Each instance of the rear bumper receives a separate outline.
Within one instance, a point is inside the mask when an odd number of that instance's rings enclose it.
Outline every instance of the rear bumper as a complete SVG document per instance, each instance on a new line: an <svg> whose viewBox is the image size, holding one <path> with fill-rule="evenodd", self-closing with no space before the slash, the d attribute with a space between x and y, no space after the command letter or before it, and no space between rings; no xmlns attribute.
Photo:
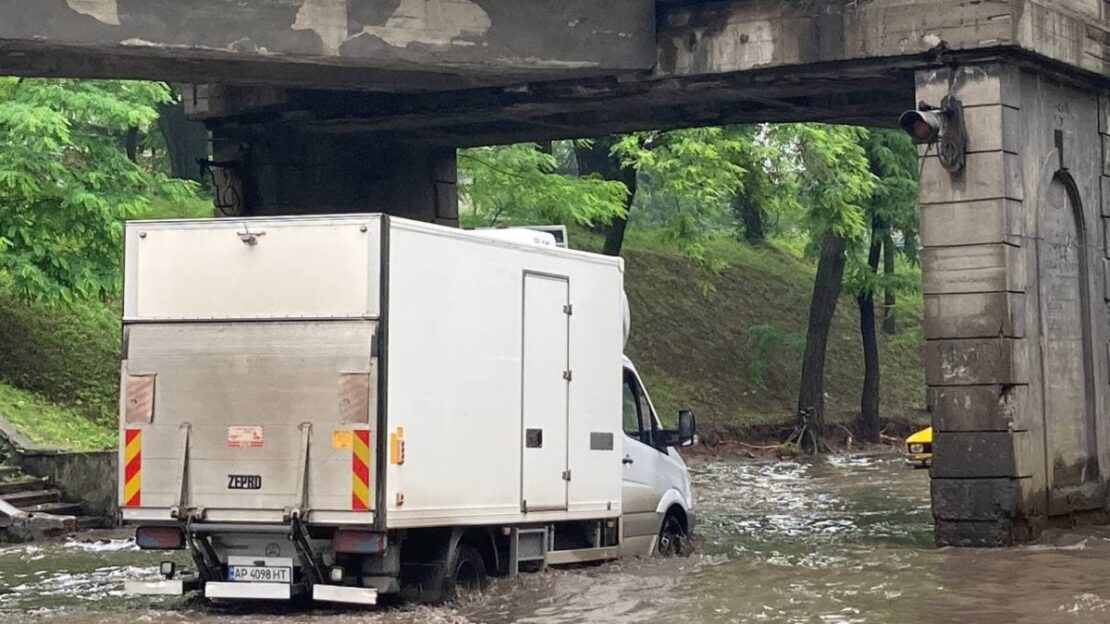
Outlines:
<svg viewBox="0 0 1110 624"><path fill-rule="evenodd" d="M205 598L224 600L268 600L277 601L290 600L297 592L298 586L276 583L210 582L203 585ZM360 605L377 605L378 593L374 588L353 587L317 584L313 588L312 596L315 601ZM160 596L181 596L200 588L200 584L194 580L163 580L159 581L125 581L123 593L131 595Z"/></svg>
<svg viewBox="0 0 1110 624"><path fill-rule="evenodd" d="M918 454L907 454L905 460L906 466L921 467L929 467L932 460L932 453L920 453Z"/></svg>

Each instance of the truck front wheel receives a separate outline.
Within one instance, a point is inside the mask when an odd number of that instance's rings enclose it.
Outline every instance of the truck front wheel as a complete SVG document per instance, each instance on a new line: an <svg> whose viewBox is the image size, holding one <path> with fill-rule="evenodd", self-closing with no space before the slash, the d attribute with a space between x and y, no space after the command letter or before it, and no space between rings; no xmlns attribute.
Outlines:
<svg viewBox="0 0 1110 624"><path fill-rule="evenodd" d="M661 527L656 550L657 556L664 557L686 556L690 553L691 547L688 534L682 522L675 513L669 512L664 519Z"/></svg>
<svg viewBox="0 0 1110 624"><path fill-rule="evenodd" d="M444 596L446 600L453 600L462 595L479 592L485 589L488 580L484 562L482 556L476 548L466 543L461 543L455 548L453 556L446 567L445 589Z"/></svg>

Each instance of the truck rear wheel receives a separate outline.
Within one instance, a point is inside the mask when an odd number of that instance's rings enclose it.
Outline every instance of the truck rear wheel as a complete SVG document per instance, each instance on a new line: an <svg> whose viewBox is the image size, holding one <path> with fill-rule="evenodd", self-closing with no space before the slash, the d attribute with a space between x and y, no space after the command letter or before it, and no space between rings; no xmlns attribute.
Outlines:
<svg viewBox="0 0 1110 624"><path fill-rule="evenodd" d="M463 595L481 592L487 585L488 579L483 558L476 548L468 544L461 543L455 548L453 556L446 567L444 599L451 601Z"/></svg>

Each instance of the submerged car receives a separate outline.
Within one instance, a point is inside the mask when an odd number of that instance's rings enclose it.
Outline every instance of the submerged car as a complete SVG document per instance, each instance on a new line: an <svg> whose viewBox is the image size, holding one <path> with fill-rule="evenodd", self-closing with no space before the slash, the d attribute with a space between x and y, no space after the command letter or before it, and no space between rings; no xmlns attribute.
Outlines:
<svg viewBox="0 0 1110 624"><path fill-rule="evenodd" d="M933 431L932 427L928 427L917 432L908 437L905 442L906 450L906 464L918 468L926 468L931 465L932 457L932 451Z"/></svg>

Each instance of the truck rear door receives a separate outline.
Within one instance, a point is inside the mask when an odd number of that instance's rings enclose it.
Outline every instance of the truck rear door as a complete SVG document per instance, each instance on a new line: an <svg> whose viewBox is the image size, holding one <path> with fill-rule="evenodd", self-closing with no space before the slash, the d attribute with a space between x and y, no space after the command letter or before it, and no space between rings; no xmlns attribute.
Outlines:
<svg viewBox="0 0 1110 624"><path fill-rule="evenodd" d="M369 434L374 402L373 322L251 322L241 323L142 324L129 327L124 382L131 395L138 399L134 386L154 392L149 420L134 416L123 426L141 431L143 481L141 507L202 509L208 520L243 521L279 520L291 510L310 511L315 517L371 511L374 485L369 477L375 449Z"/></svg>
<svg viewBox="0 0 1110 624"><path fill-rule="evenodd" d="M164 518L189 513L209 521L273 522L299 511L307 521L364 524L373 520L377 375L376 343L380 271L380 219L364 216L309 219L226 219L170 222L137 222L127 224L124 308L124 359L122 373L120 500L125 520Z"/></svg>

